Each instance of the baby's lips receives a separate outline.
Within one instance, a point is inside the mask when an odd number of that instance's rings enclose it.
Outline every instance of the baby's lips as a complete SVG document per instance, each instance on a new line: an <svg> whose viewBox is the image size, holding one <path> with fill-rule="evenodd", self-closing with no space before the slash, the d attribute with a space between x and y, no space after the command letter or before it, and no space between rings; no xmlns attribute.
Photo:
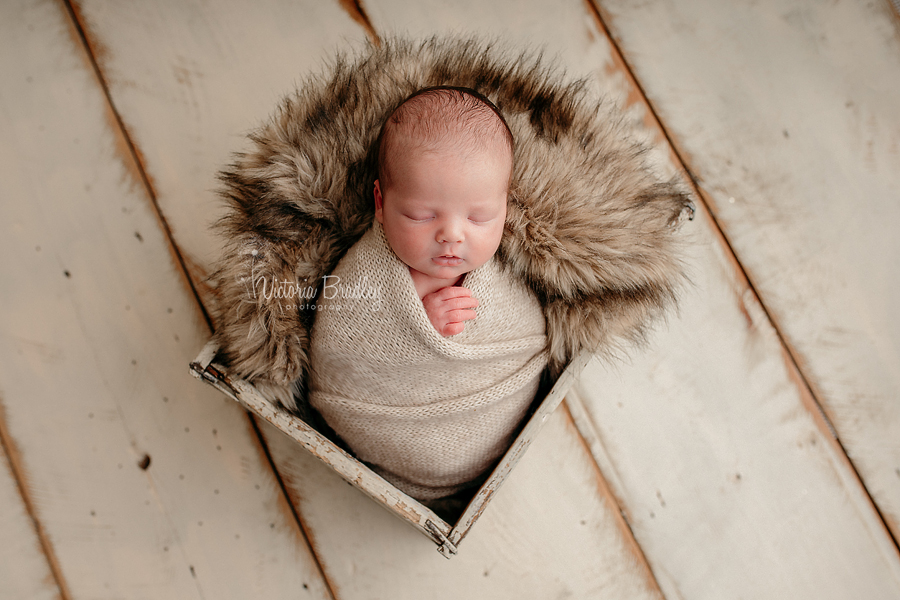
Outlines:
<svg viewBox="0 0 900 600"><path fill-rule="evenodd" d="M463 259L459 257L453 256L439 256L431 259L436 264L440 266L457 266L463 263Z"/></svg>

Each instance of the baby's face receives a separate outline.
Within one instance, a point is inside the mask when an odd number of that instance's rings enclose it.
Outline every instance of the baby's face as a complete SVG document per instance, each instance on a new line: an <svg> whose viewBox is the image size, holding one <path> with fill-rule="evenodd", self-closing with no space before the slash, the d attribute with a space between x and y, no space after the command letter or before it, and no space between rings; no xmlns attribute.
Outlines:
<svg viewBox="0 0 900 600"><path fill-rule="evenodd" d="M388 243L399 258L410 267L415 279L417 272L429 278L445 281L447 286L452 285L464 274L485 264L493 255L499 246L504 227L510 170L510 159L501 153L478 153L465 157L449 153L424 153L399 162L392 170L392 185L383 190L377 180L375 186L376 217L383 226Z"/></svg>

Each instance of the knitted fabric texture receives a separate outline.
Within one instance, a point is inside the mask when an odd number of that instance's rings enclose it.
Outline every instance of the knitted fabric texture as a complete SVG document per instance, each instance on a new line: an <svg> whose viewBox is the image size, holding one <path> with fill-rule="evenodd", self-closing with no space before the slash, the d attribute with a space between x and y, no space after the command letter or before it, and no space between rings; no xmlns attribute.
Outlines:
<svg viewBox="0 0 900 600"><path fill-rule="evenodd" d="M476 480L504 453L536 394L540 377L548 359L543 312L533 293L494 260L467 274L464 283L479 300L476 320L467 322L464 332L446 339L434 329L416 292L408 267L393 254L378 222L348 252L325 283L312 332L310 402L362 461L404 492L420 500L431 500L457 492Z"/></svg>

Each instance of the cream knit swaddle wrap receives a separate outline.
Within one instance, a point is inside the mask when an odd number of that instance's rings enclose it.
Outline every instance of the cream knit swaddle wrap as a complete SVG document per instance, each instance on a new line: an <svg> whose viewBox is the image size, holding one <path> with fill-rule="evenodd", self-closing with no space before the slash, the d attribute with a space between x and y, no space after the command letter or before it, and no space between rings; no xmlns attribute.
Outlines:
<svg viewBox="0 0 900 600"><path fill-rule="evenodd" d="M385 239L381 225L377 222L345 255L321 292L311 340L310 402L357 456L398 488L421 501L439 498L460 490L483 473L508 447L537 390L541 373L547 362L545 322L539 303L528 287L505 272L495 259L467 274L464 283L479 301L476 320L467 322L463 333L445 339L434 329L416 292L408 267L397 258Z"/></svg>

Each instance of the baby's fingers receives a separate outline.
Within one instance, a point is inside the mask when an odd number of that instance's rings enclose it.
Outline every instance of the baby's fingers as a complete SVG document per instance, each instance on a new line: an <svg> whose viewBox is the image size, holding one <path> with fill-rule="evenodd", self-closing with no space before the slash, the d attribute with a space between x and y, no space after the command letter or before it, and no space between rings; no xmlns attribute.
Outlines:
<svg viewBox="0 0 900 600"><path fill-rule="evenodd" d="M464 288L452 287L448 287L423 297L422 301L427 311L438 311L445 312L455 310L476 308L478 305L478 300L471 295L471 291ZM462 292L456 290L463 290Z"/></svg>
<svg viewBox="0 0 900 600"><path fill-rule="evenodd" d="M459 310L451 310L446 313L446 318L449 323L457 323L461 324L466 321L474 320L477 316L475 311L470 309L463 309Z"/></svg>
<svg viewBox="0 0 900 600"><path fill-rule="evenodd" d="M457 297L448 299L442 302L442 306L448 311L456 311L476 308L479 304L478 299L472 296L465 296L463 297Z"/></svg>
<svg viewBox="0 0 900 600"><path fill-rule="evenodd" d="M444 301L458 298L471 297L472 293L470 289L460 286L449 286L441 289L433 293L436 299Z"/></svg>
<svg viewBox="0 0 900 600"><path fill-rule="evenodd" d="M457 286L452 286L437 291L422 297L423 304L430 321L437 331L446 338L460 333L464 330L466 322L476 319L477 314L474 309L479 305L478 299L471 295L471 290Z"/></svg>
<svg viewBox="0 0 900 600"><path fill-rule="evenodd" d="M461 333L464 329L464 323L447 323L440 332L442 336L447 337L453 336Z"/></svg>

